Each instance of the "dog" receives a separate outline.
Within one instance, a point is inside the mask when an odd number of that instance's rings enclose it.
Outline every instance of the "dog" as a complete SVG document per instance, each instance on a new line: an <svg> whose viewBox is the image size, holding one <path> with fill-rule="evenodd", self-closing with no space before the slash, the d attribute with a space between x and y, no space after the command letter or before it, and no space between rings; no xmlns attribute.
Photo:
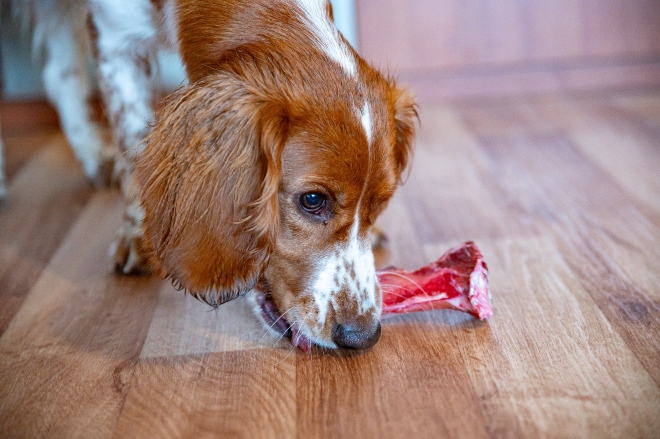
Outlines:
<svg viewBox="0 0 660 439"><path fill-rule="evenodd" d="M40 7L69 26L70 43L77 46L83 24L96 63L100 88L117 150L115 169L127 203L122 227L111 250L116 270L123 273L157 272L213 307L246 294L268 328L291 335L293 344L307 351L312 345L330 348L369 349L380 337L381 292L376 275L370 238L374 223L398 187L411 159L418 107L410 93L363 60L334 26L331 2L324 0L112 0L61 1L31 0L38 16ZM84 109L74 116L80 126L68 130L63 105L57 105L66 133L89 179L100 180L108 149ZM180 53L189 83L170 94L154 113L152 104L155 49L165 45ZM75 57L50 59L59 66L56 81L85 81ZM71 24L67 12L73 8L86 18ZM58 89L48 95L56 102L68 98Z"/></svg>

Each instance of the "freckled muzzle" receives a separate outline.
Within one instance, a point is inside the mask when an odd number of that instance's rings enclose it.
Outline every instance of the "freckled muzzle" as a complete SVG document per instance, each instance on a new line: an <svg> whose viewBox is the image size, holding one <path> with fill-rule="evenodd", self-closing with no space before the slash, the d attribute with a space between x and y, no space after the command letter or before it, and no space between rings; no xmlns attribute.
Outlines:
<svg viewBox="0 0 660 439"><path fill-rule="evenodd" d="M360 350L371 348L378 342L381 332L381 326L378 319L359 316L358 319L350 322L334 323L331 332L331 340L338 348ZM278 308L270 294L255 290L254 299L260 316L269 328L290 338L293 345L305 352L309 352L314 342L302 332L300 327L295 324L290 324Z"/></svg>

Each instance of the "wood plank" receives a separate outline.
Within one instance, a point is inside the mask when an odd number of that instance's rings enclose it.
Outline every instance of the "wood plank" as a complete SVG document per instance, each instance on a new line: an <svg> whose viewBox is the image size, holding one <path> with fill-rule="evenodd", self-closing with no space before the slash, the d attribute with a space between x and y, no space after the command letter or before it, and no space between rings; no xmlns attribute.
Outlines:
<svg viewBox="0 0 660 439"><path fill-rule="evenodd" d="M382 268L392 266L411 268L418 267L426 263L424 256L419 250L422 241L414 226L414 217L416 213L408 209L402 190L398 190L379 219L377 225L386 231L387 240L381 250L374 252L376 268Z"/></svg>
<svg viewBox="0 0 660 439"><path fill-rule="evenodd" d="M56 126L47 128L38 128L30 132L12 136L2 131L5 172L6 178L10 183L28 161L34 156L58 134L59 130Z"/></svg>
<svg viewBox="0 0 660 439"><path fill-rule="evenodd" d="M607 183L599 191L591 187L609 179L576 151L568 155L565 145L556 145L551 135L558 127L535 116L543 114L543 102L510 106L486 106L468 130L449 108L442 119L432 115L433 123L423 122L425 134L436 141L436 155L423 157L420 163L436 165L446 160L439 173L460 183L442 183L426 164L414 193L421 194L412 205L423 210L441 211L447 196L442 191L432 198L433 188L441 188L469 204L469 214L485 224L478 240L490 264L495 316L489 323L489 336L468 336L457 329L454 334L479 398L490 435L549 437L651 437L657 425L654 415L660 411L660 395L655 381L657 357L657 328L651 326L658 316L647 289L645 305L651 305L643 323L620 336L621 326L608 321L601 312L603 301L590 296L595 292L582 279L604 279L601 273L584 273L584 269L567 264L562 257L570 251L556 235L566 234L565 222L581 223L580 211L591 209L600 218L626 196ZM652 405L635 419L623 418L619 410L642 397ZM433 259L451 244L427 234L425 252L427 260ZM457 221L441 215L439 221L429 227L435 230ZM470 222L459 212L457 230L470 231ZM649 224L638 211L631 220L635 224ZM637 270L646 273L660 270L642 264ZM580 253L582 264L590 258L588 250ZM624 280L616 279L615 285L631 287ZM485 136L478 130L485 127L490 131ZM420 148L429 148L422 136ZM599 422L602 418L617 419L607 423ZM595 196L591 203L583 197ZM490 223L501 223L498 230ZM602 253L612 254L612 247ZM631 354L629 345L636 342ZM466 178L466 172L477 174Z"/></svg>
<svg viewBox="0 0 660 439"><path fill-rule="evenodd" d="M597 106L591 113L583 111L582 123L571 130L571 135L575 142L587 156L610 174L622 188L660 214L660 179L658 175L660 168L660 112L655 121L638 117L624 109L619 109L607 102Z"/></svg>
<svg viewBox="0 0 660 439"><path fill-rule="evenodd" d="M382 339L373 349L357 354L314 349L310 356L293 350L288 341L266 334L243 299L212 310L158 279L117 277L108 272L107 248L121 219L121 201L115 192L91 192L59 134L27 161L11 182L13 190L21 192L7 218L0 214L0 272L22 278L21 297L0 340L0 437L482 437L656 437L660 425L660 217L656 203L655 163L657 156L658 96L639 92L482 101L425 105L412 175L390 204L381 222L389 236L389 262L410 269L436 258L450 246L466 239L476 239L489 265L495 317L482 323L465 314L447 310L399 316L383 321ZM5 259L20 269L3 272Z"/></svg>
<svg viewBox="0 0 660 439"><path fill-rule="evenodd" d="M58 127L58 116L56 111L51 104L44 100L22 100L12 101L0 100L0 119L4 136L15 136L28 134L32 133L36 130L51 130Z"/></svg>
<svg viewBox="0 0 660 439"><path fill-rule="evenodd" d="M287 350L292 346L288 341L267 331L255 316L246 298L240 298L214 309L190 296L174 289L168 282L164 282L159 292L159 298L141 354L141 358L168 357L176 357L188 355L201 355L209 353L252 350L251 349Z"/></svg>
<svg viewBox="0 0 660 439"><path fill-rule="evenodd" d="M0 258L3 262L0 266L0 334L2 334L53 254L66 237L67 233L91 196L91 186L87 182L61 134L54 134L46 137L38 136L35 140L44 141L45 145L39 153L33 157L9 185L9 206L5 211L0 213Z"/></svg>
<svg viewBox="0 0 660 439"><path fill-rule="evenodd" d="M652 102L659 95L649 94L608 94L585 96L580 99L570 98L541 98L512 101L508 104L500 102L495 105L485 105L481 103L459 105L467 128L488 136L499 136L520 133L550 136L559 132L565 132L575 144L589 159L602 168L623 188L632 195L660 213L660 183L656 177L660 164L660 151L658 147L660 135L660 106L654 106Z"/></svg>
<svg viewBox="0 0 660 439"><path fill-rule="evenodd" d="M117 420L158 297L155 293L162 281L158 279L119 277L109 272L107 248L121 220L122 203L116 193L96 193L66 239L43 272L0 340L0 387L4 396L0 401L0 437L108 437Z"/></svg>
<svg viewBox="0 0 660 439"><path fill-rule="evenodd" d="M215 310L175 289L168 283L162 283L158 298L126 401L114 433L115 437L292 437L295 432L295 354L289 340L266 331L262 324L253 316L253 312L245 298L235 300ZM219 416L208 416L215 412Z"/></svg>
<svg viewBox="0 0 660 439"><path fill-rule="evenodd" d="M558 244L562 254L601 310L658 383L660 382L660 291L650 284L660 285L660 249L647 243L660 241L660 216L647 214L638 208L630 198L609 176L591 162L567 139L559 135L530 138L510 137L481 139L492 160L499 176L494 186L501 186L500 190L492 193L515 192L525 215L531 215L536 223L543 223ZM623 318L630 315L630 308L645 310L642 318ZM639 285L632 275L640 272L645 273L646 285ZM636 254L633 261L645 261L639 268L627 262L627 255ZM525 181L535 181L534 187L526 189L520 184ZM632 271L629 276L618 262ZM621 256L612 258L614 248Z"/></svg>
<svg viewBox="0 0 660 439"><path fill-rule="evenodd" d="M296 379L295 369L287 357L287 350L257 349L245 351L235 351L197 355L144 359L136 368L127 399L114 434L118 438L156 437L161 438L179 437L212 438L221 437L272 438L295 437L296 415L295 383Z"/></svg>
<svg viewBox="0 0 660 439"><path fill-rule="evenodd" d="M513 210L518 209L511 197L500 201L492 197L488 190L493 170L479 143L479 139L465 128L457 112L451 106L436 104L425 109L421 122L423 130L418 140L411 176L401 191L413 220L413 224L424 244L439 243L454 245L462 241L488 239L513 235L518 236L534 235L537 231L535 225L524 218L502 212L502 206Z"/></svg>
<svg viewBox="0 0 660 439"><path fill-rule="evenodd" d="M599 310L579 278L563 260L551 237L481 241L482 250L491 263L489 276L493 293L495 317L489 321L487 333L454 329L455 341L465 360L469 377L478 396L490 437L599 437L606 438L629 437L653 437L660 426L660 390L621 337ZM438 246L429 246L426 253L435 254Z"/></svg>
<svg viewBox="0 0 660 439"><path fill-rule="evenodd" d="M489 332L488 324L474 326L469 316L448 313L422 314L394 318L384 323L381 339L374 349L359 355L325 353L321 355L298 355L297 371L298 437L313 438L352 437L374 438L389 437L487 437L487 430L476 393L470 384L465 364L458 351L458 340L452 336L452 327L473 331L483 337Z"/></svg>
<svg viewBox="0 0 660 439"><path fill-rule="evenodd" d="M613 104L628 111L645 120L649 124L655 127L660 126L660 90L655 89L647 90L642 93L627 93L614 96L612 99Z"/></svg>

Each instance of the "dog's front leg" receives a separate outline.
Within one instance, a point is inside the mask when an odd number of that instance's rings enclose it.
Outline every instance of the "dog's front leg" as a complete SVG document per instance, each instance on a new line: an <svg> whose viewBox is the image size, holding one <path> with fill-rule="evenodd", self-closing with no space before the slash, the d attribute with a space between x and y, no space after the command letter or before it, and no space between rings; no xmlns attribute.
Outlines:
<svg viewBox="0 0 660 439"><path fill-rule="evenodd" d="M90 51L89 40L85 23L87 8L81 2L40 2L35 9L35 32L43 33L43 37L46 58L43 70L43 79L47 96L57 109L62 128L77 158L80 162L87 177L98 186L109 185L115 150L104 138L101 127L93 120L89 100L92 88L87 65L87 56Z"/></svg>
<svg viewBox="0 0 660 439"><path fill-rule="evenodd" d="M153 118L152 99L152 68L154 64L157 41L157 31L153 19L152 3L148 1L122 2L122 7L116 7L115 3L102 0L90 0L90 29L95 50L101 89L114 137L120 152L115 164L115 172L126 201L123 223L111 248L111 254L115 271L127 274L150 272L145 250L142 223L144 214L137 199L137 194L132 185L132 164L145 136L149 132L148 125Z"/></svg>

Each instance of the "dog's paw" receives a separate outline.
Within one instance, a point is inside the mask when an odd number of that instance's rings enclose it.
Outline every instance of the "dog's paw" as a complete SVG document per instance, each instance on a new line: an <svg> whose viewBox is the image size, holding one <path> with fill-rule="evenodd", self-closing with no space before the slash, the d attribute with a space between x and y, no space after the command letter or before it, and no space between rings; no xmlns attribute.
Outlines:
<svg viewBox="0 0 660 439"><path fill-rule="evenodd" d="M153 271L149 261L144 235L140 227L128 222L124 222L118 231L114 241L111 246L110 251L114 270L119 273L129 275L138 275L149 274Z"/></svg>

